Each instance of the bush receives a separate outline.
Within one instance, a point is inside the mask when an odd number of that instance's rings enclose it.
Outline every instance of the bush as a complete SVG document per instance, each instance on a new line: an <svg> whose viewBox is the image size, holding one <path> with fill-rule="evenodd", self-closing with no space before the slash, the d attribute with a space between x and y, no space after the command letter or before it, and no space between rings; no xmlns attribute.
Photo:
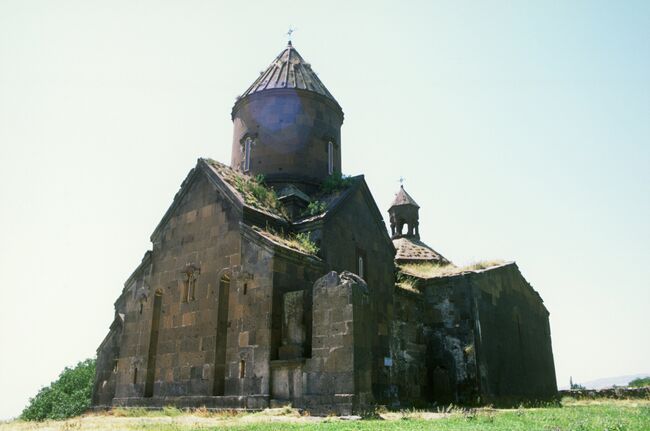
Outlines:
<svg viewBox="0 0 650 431"><path fill-rule="evenodd" d="M309 203L307 207L302 213L302 215L306 215L313 216L320 214L326 210L327 206L327 204L318 200Z"/></svg>
<svg viewBox="0 0 650 431"><path fill-rule="evenodd" d="M353 182L353 178L349 176L344 175L339 172L335 172L326 178L323 182L321 186L321 190L324 194L328 194L340 191L345 189L350 186Z"/></svg>
<svg viewBox="0 0 650 431"><path fill-rule="evenodd" d="M650 377L647 377L643 378L637 378L629 382L628 385L630 387L645 387L650 386Z"/></svg>
<svg viewBox="0 0 650 431"><path fill-rule="evenodd" d="M88 359L79 363L73 368L66 367L56 380L47 387L42 388L35 397L30 399L28 406L22 411L21 420L40 421L47 419L53 419L57 420L79 415L88 409L91 404L92 390L95 373L95 359Z"/></svg>

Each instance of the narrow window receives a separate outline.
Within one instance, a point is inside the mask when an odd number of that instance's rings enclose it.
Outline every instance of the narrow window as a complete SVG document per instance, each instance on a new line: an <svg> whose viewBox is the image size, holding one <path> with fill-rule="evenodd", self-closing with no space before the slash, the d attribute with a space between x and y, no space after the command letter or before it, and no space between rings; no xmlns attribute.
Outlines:
<svg viewBox="0 0 650 431"><path fill-rule="evenodd" d="M190 301L194 301L195 299L196 277L192 276L191 276L189 281L188 296L188 302Z"/></svg>
<svg viewBox="0 0 650 431"><path fill-rule="evenodd" d="M137 382L137 378L138 370L136 366L134 369L133 380L133 381L134 386Z"/></svg>
<svg viewBox="0 0 650 431"><path fill-rule="evenodd" d="M142 314L143 312L143 303L141 302L140 301L139 314Z"/></svg>
<svg viewBox="0 0 650 431"><path fill-rule="evenodd" d="M240 360L239 375L239 377L240 379L245 377L246 364L245 360Z"/></svg>
<svg viewBox="0 0 650 431"><path fill-rule="evenodd" d="M359 256L358 259L358 275L362 278L364 278L364 261L363 256Z"/></svg>
<svg viewBox="0 0 650 431"><path fill-rule="evenodd" d="M357 248L356 252L357 260L357 275L359 275L362 279L366 280L367 274L367 263L366 254L364 250Z"/></svg>
<svg viewBox="0 0 650 431"><path fill-rule="evenodd" d="M184 303L188 302L189 288L189 281L187 278L185 281L184 279L182 286L181 299L183 303Z"/></svg>
<svg viewBox="0 0 650 431"><path fill-rule="evenodd" d="M334 146L332 141L328 141L328 174L332 176L334 169Z"/></svg>
<svg viewBox="0 0 650 431"><path fill-rule="evenodd" d="M224 396L225 388L224 386L226 373L226 357L228 312L230 281L228 276L224 275L220 280L218 292L215 296L217 301L216 308L217 308L215 354L213 389L213 396Z"/></svg>
<svg viewBox="0 0 650 431"><path fill-rule="evenodd" d="M244 283L243 290L243 294L246 295L247 293L247 283Z"/></svg>
<svg viewBox="0 0 650 431"><path fill-rule="evenodd" d="M244 172L248 172L250 170L251 152L252 146L252 142L253 142L251 137L247 137L245 140L244 145Z"/></svg>
<svg viewBox="0 0 650 431"><path fill-rule="evenodd" d="M113 364L113 373L117 373L118 369L118 359L114 359Z"/></svg>
<svg viewBox="0 0 650 431"><path fill-rule="evenodd" d="M156 363L156 359L159 333L160 319L161 321L162 292L158 291L154 295L153 309L153 313L151 329L149 341L149 348L147 360L146 378L144 396L149 397L153 397Z"/></svg>

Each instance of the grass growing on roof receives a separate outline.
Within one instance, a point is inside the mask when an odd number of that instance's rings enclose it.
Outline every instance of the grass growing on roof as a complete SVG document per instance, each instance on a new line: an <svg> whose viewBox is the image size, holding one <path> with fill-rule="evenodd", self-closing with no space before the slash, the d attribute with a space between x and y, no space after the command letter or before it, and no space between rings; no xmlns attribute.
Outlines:
<svg viewBox="0 0 650 431"><path fill-rule="evenodd" d="M287 216L286 211L280 202L274 190L268 187L264 183L264 177L260 175L253 177L243 174L223 164L208 158L208 162L214 168L225 181L237 190L244 200L246 204L255 208L284 217Z"/></svg>
<svg viewBox="0 0 650 431"><path fill-rule="evenodd" d="M321 193L327 194L343 190L350 186L352 184L353 180L351 176L344 175L340 172L335 171L324 180L321 186Z"/></svg>
<svg viewBox="0 0 650 431"><path fill-rule="evenodd" d="M327 205L326 203L319 200L314 200L309 203L307 207L303 212L302 215L306 215L313 216L317 215L325 211Z"/></svg>
<svg viewBox="0 0 650 431"><path fill-rule="evenodd" d="M233 185L243 197L246 204L256 208L272 212L273 213L279 213L286 217L286 211L280 202L276 193L272 188L267 187L264 183L264 179L263 175L258 175L254 177L250 177L243 175L233 175Z"/></svg>
<svg viewBox="0 0 650 431"><path fill-rule="evenodd" d="M302 252L307 254L316 255L319 250L318 246L311 240L311 234L308 232L304 232L296 234L288 234L282 231L278 231L268 226L264 229L254 226L253 229L273 241L281 244L285 246Z"/></svg>
<svg viewBox="0 0 650 431"><path fill-rule="evenodd" d="M430 278L447 276L459 274L464 272L477 271L501 265L507 262L500 260L487 260L485 261L476 262L462 267L458 267L452 264L442 265L429 262L425 263L409 263L399 265L399 269L403 274L412 275L422 278Z"/></svg>

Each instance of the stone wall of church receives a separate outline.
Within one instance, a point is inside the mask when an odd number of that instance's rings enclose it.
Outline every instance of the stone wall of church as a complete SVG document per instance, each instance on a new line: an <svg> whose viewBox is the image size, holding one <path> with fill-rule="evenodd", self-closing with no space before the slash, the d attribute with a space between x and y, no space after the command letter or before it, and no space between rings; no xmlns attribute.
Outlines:
<svg viewBox="0 0 650 431"><path fill-rule="evenodd" d="M391 329L391 376L396 396L393 402L401 406L425 403L447 404L451 402L467 404L486 403L508 404L533 399L548 399L556 395L556 384L547 312L540 297L525 280L514 263L487 270L425 280L418 280L416 289L411 291L396 287L394 302L395 311Z"/></svg>
<svg viewBox="0 0 650 431"><path fill-rule="evenodd" d="M549 315L540 296L522 276L515 263L469 275L475 302L474 318L478 321L477 346L481 396L483 402L508 403L517 403L523 400L548 399L557 395L557 390L549 323Z"/></svg>
<svg viewBox="0 0 650 431"><path fill-rule="evenodd" d="M392 404L402 406L429 404L470 403L475 402L477 396L473 322L471 318L471 294L468 286L459 279L445 277L431 280L419 280L417 289L409 290L396 286L394 301L395 312L391 328L391 378L395 394Z"/></svg>
<svg viewBox="0 0 650 431"><path fill-rule="evenodd" d="M213 395L214 383L217 315L220 281L224 275L232 277L232 270L240 265L240 244L239 217L228 201L220 196L204 176L198 175L177 204L153 244L152 271L145 296L128 296L116 383L116 404L128 404L129 398L195 395Z"/></svg>
<svg viewBox="0 0 650 431"><path fill-rule="evenodd" d="M388 238L385 227L376 217L372 210L373 204L368 202L366 196L359 186L352 196L348 197L344 206L328 219L322 231L321 244L321 252L329 270L340 272L346 270L356 274L360 273L359 258L363 260L363 278L369 287L370 303L370 316L367 321L371 333L372 357L371 361L373 396L381 403L394 397L389 368L385 364L385 358L390 358L390 324L393 315L394 261L394 249Z"/></svg>

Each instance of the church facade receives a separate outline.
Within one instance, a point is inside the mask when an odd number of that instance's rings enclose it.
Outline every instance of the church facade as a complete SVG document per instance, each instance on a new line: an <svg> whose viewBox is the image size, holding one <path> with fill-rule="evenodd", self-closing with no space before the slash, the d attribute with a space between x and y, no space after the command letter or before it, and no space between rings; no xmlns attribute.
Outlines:
<svg viewBox="0 0 650 431"><path fill-rule="evenodd" d="M401 187L389 211L390 234L363 176L341 176L341 127L344 117L342 109L311 68L290 43L235 103L232 112L234 128L230 166L210 159L199 159L151 236L152 247L129 278L115 303L114 321L97 351L97 368L93 394L94 406L163 406L258 409L289 403L317 414L358 412L374 404L402 406L450 403L492 403L551 398L557 393L548 316L542 299L521 274L515 263L501 262L460 269L420 240L417 202Z"/></svg>

